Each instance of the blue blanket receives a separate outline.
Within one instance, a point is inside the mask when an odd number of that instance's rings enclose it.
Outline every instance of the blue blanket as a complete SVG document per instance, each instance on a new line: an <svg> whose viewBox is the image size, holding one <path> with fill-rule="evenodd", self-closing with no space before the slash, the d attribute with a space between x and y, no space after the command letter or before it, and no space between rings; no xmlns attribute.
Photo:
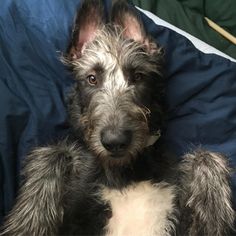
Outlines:
<svg viewBox="0 0 236 236"><path fill-rule="evenodd" d="M44 145L54 140L60 139L67 134L68 128L65 101L66 95L73 83L72 78L59 60L60 52L65 52L70 35L73 20L79 0L40 0L3 0L1 4L0 17L0 153L0 221L13 204L20 178L19 173L22 165L22 161L30 149L38 145ZM205 54L197 49L190 41L183 36L163 26L157 25L150 18L143 14L143 18L148 32L165 48L165 75L167 79L168 91L167 101L169 106L169 116L167 129L164 135L169 150L179 156L195 146L200 145L208 149L221 152L227 155L233 168L236 163L236 63L215 54ZM236 175L232 180L233 189L236 190ZM109 0L105 1L109 6Z"/></svg>

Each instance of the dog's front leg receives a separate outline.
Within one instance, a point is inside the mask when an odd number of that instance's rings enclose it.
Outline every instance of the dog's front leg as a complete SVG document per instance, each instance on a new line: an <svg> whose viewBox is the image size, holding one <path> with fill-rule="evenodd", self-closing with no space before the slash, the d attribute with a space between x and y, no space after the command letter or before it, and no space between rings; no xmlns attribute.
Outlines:
<svg viewBox="0 0 236 236"><path fill-rule="evenodd" d="M182 215L180 221L180 235L201 236L226 236L233 227L234 217L235 216L231 201L232 195L229 181L230 171L226 158L220 154L201 150L185 155L183 161L180 166L182 177L180 183L181 190L180 191L180 202Z"/></svg>
<svg viewBox="0 0 236 236"><path fill-rule="evenodd" d="M77 149L71 146L64 144L40 148L36 149L27 157L25 166L23 172L24 181L22 186L19 191L19 195L13 208L9 215L7 216L6 221L3 227L3 231L0 235L21 236L51 236L57 234L57 228L62 220L63 216L63 194L66 190L65 184L70 173L73 167L73 161L78 157Z"/></svg>

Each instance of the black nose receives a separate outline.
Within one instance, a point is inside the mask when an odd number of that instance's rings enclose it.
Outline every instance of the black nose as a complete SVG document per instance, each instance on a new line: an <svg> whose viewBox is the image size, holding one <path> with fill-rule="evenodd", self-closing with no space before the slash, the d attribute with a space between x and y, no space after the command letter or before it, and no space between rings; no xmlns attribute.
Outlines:
<svg viewBox="0 0 236 236"><path fill-rule="evenodd" d="M132 139L132 132L129 130L122 130L124 131L117 130L110 128L106 128L102 130L101 135L101 141L103 145L105 148L106 149L114 154L120 154L125 151L130 144Z"/></svg>

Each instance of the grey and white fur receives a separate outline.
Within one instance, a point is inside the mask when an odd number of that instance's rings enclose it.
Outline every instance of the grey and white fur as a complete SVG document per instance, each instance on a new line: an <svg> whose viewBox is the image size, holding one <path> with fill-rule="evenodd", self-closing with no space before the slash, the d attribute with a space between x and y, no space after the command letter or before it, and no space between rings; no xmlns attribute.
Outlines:
<svg viewBox="0 0 236 236"><path fill-rule="evenodd" d="M227 160L223 155L206 151L200 149L185 155L180 163L163 152L161 137L154 145L147 145L154 132L162 129L165 111L164 98L165 82L161 75L162 61L162 49L146 33L139 15L135 9L124 1L118 1L113 5L109 19L105 19L102 1L96 0L85 0L79 9L67 55L63 60L74 72L76 84L69 98L68 105L72 130L71 137L57 144L35 149L26 159L22 174L24 180L19 191L14 207L6 218L0 235L21 236L27 235L36 236L70 235L153 236L187 235L192 236L225 236L233 229L234 213L231 202L230 171Z"/></svg>

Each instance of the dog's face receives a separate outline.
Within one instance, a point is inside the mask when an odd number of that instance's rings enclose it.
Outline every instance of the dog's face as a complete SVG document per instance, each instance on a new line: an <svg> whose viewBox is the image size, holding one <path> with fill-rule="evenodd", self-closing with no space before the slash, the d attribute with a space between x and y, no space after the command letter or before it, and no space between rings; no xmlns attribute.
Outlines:
<svg viewBox="0 0 236 236"><path fill-rule="evenodd" d="M103 10L100 1L96 1L86 0L78 13L73 37L71 45L69 49L69 64L73 69L77 83L77 88L76 90L78 101L73 101L72 115L73 119L73 126L79 126L83 131L86 142L91 151L97 155L104 163L117 164L121 164L126 163L137 156L144 148L150 135L150 131L160 124L161 112L159 101L162 95L162 82L160 76L160 49L146 35L140 20L135 10L123 1L119 1L113 6L110 24L103 23ZM157 124L152 122L154 119Z"/></svg>

